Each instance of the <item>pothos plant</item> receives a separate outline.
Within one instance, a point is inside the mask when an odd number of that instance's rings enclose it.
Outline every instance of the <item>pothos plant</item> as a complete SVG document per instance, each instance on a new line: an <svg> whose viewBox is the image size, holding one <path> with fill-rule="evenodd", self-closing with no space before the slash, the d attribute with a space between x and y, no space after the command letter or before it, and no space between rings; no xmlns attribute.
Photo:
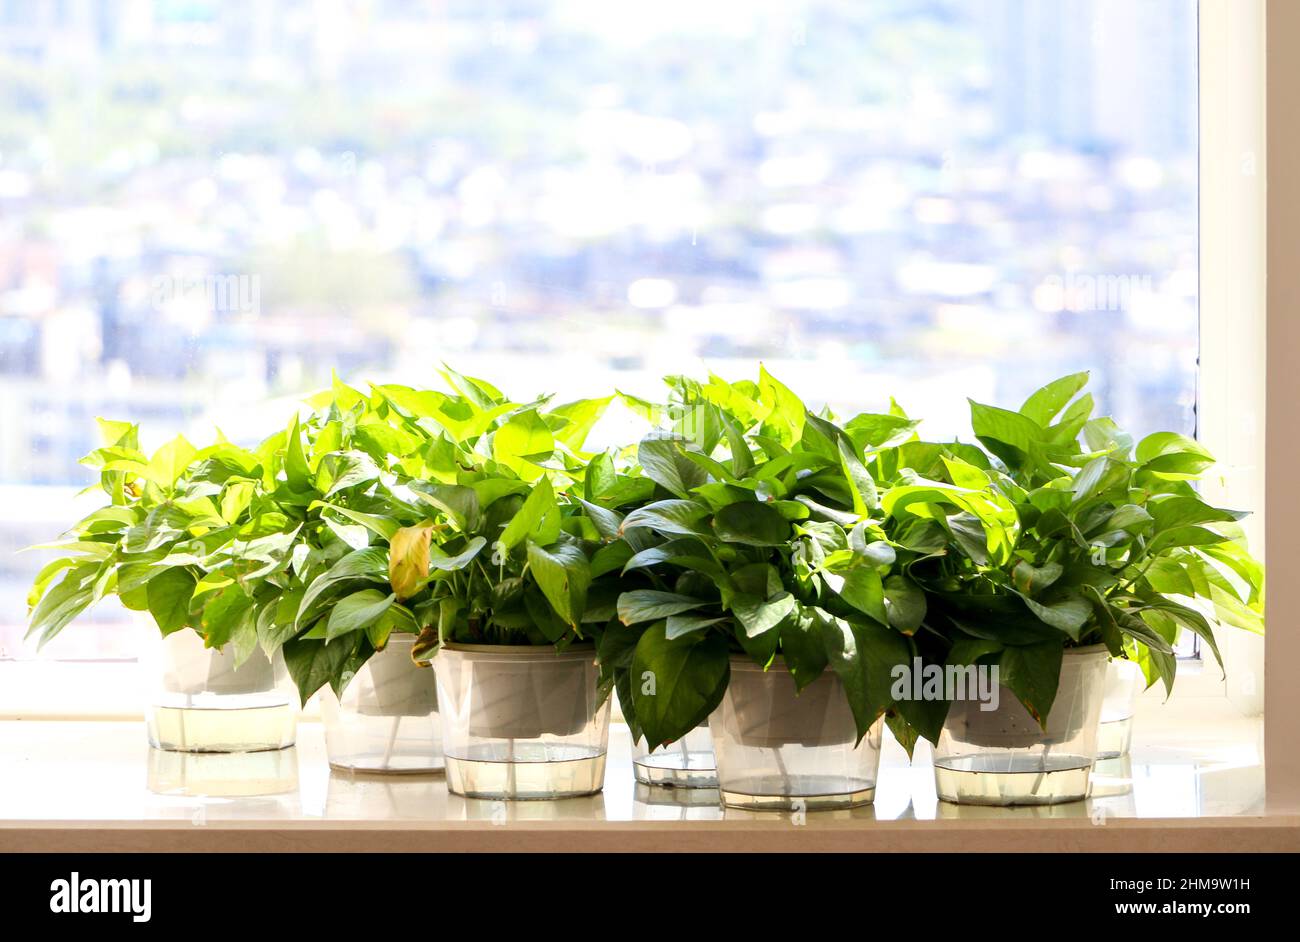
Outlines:
<svg viewBox="0 0 1300 942"><path fill-rule="evenodd" d="M594 509L640 499L651 483L616 471L612 455L582 453L582 443L610 400L582 400L545 410L545 402L513 403L490 384L445 370L452 393L379 384L368 395L338 382L311 401L314 411L249 451L223 441L200 451L180 437L148 457L139 451L135 425L101 422L108 443L85 459L98 470L109 505L86 517L56 546L64 554L40 571L31 594L31 630L45 643L89 605L113 592L132 609L148 611L164 635L190 627L213 649L231 645L238 666L260 646L270 656L280 650L304 700L328 682L337 692L394 631L422 634L422 654L430 656L441 638L498 643L566 643L585 635L583 619L600 618L599 597L612 617L615 593L585 556L601 544L600 530L570 490L580 480Z"/></svg>
<svg viewBox="0 0 1300 942"><path fill-rule="evenodd" d="M312 445L343 449L326 454L342 457L350 443L359 443L378 470L357 475L347 487L322 494L308 506L308 519L273 621L285 629L284 656L304 700L327 682L337 691L394 631L417 634L414 656L423 664L446 642L567 646L577 640L593 640L613 613L617 589L601 555L606 508L641 499L650 483L616 470L613 454L583 452L583 442L611 399L583 400L549 408L545 400L516 404L487 382L446 372L454 393L376 385L368 398L336 389Z"/></svg>
<svg viewBox="0 0 1300 942"><path fill-rule="evenodd" d="M659 410L643 403L645 410L664 419L665 427L639 443L638 458L643 474L655 483L654 499L628 513L620 522L625 573L644 572L654 585L622 592L618 604L619 623L604 631L598 652L603 673L612 679L634 737L644 736L652 748L672 742L706 719L721 701L729 681L731 656L745 656L767 669L788 672L793 690L803 690L829 669L841 679L860 739L882 715L910 751L918 735L910 720L911 706L891 699L891 670L915 656L912 638L924 617L924 594L895 567L895 552L882 528L881 494L867 465L879 450L913 434L914 423L901 413L859 415L840 426L827 414L815 415L786 387L761 368L758 382L670 378L674 399Z"/></svg>
<svg viewBox="0 0 1300 942"><path fill-rule="evenodd" d="M878 453L869 468L887 486L881 502L885 531L898 553L897 569L924 591L926 602L918 643L928 661L952 664L999 664L1001 680L1044 726L1056 695L1064 650L1101 643L1111 655L1140 663L1149 685L1160 681L1171 690L1177 667L1173 647L1181 630L1193 631L1218 658L1215 623L1263 632L1264 573L1249 553L1239 524L1242 513L1214 507L1202 498L1192 483L1214 463L1210 454L1194 440L1173 432L1157 432L1136 443L1108 417L1092 417L1093 399L1085 392L1086 372L1060 378L1032 394L1017 411L971 402L972 429L982 447L910 441ZM931 724L942 722L948 703L934 703Z"/></svg>
<svg viewBox="0 0 1300 942"><path fill-rule="evenodd" d="M62 554L41 569L29 595L29 635L46 644L80 613L109 594L117 596L127 608L150 613L163 636L188 628L198 632L210 648L232 645L238 663L247 659L259 643L254 616L257 603L278 595L272 585L286 565L303 525L311 475L301 448L292 446L298 422L249 451L223 440L199 450L180 436L148 455L140 451L138 427L129 423L99 420L106 444L90 453L82 462L100 472L98 485L109 502L80 521L57 543L45 546Z"/></svg>

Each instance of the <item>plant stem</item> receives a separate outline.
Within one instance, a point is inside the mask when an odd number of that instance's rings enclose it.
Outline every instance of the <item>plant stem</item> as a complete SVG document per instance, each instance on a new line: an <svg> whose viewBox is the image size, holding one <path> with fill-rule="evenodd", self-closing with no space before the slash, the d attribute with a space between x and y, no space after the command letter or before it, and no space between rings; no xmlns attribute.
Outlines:
<svg viewBox="0 0 1300 942"><path fill-rule="evenodd" d="M387 744L382 761L382 768L389 769L400 724L403 717L399 713L394 719Z"/></svg>
<svg viewBox="0 0 1300 942"><path fill-rule="evenodd" d="M515 792L517 787L514 749L515 751L515 740L511 736L508 741L507 764L507 776L506 795L512 798L516 797Z"/></svg>

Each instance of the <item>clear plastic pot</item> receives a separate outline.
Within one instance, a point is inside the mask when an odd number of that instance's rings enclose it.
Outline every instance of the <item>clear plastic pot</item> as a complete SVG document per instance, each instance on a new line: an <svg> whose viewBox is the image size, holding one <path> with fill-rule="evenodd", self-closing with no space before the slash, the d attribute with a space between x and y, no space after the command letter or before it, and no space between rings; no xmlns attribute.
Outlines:
<svg viewBox="0 0 1300 942"><path fill-rule="evenodd" d="M654 785L709 789L717 787L716 761L709 726L705 724L690 731L684 737L669 745L648 750L644 737L632 743L632 753L634 773L637 781L647 785Z"/></svg>
<svg viewBox="0 0 1300 942"><path fill-rule="evenodd" d="M686 820L718 820L722 814L717 791L713 789L691 787L685 788L665 788L648 785L638 781L635 786L632 813L633 820L667 821Z"/></svg>
<svg viewBox="0 0 1300 942"><path fill-rule="evenodd" d="M859 744L854 721L839 678L830 669L798 694L793 678L779 661L767 672L746 657L734 656L731 661L731 681L719 707L710 718L721 798L725 805L755 810L809 810L850 807L870 803L874 797L881 743L881 722L877 722Z"/></svg>
<svg viewBox="0 0 1300 942"><path fill-rule="evenodd" d="M1112 809L1116 807L1131 809L1129 813L1136 813L1132 800L1133 788L1133 774L1131 758L1127 755L1117 757L1098 759L1094 766L1091 778L1090 801L1094 805L1103 799L1117 799L1127 796L1127 802L1109 801L1106 807Z"/></svg>
<svg viewBox="0 0 1300 942"><path fill-rule="evenodd" d="M1110 662L1107 670L1098 736L1097 759L1112 759L1128 754L1132 742L1133 722L1137 699L1143 687L1144 677L1141 669L1135 662L1125 659L1115 659Z"/></svg>
<svg viewBox="0 0 1300 942"><path fill-rule="evenodd" d="M944 801L969 804L1002 805L1053 804L1087 798L1090 773L1096 757L1097 737L1108 654L1102 645L1065 650L1057 694L1044 731L1006 686L1000 688L997 709L983 709L989 705L973 699L953 703L935 751L934 768L937 795Z"/></svg>
<svg viewBox="0 0 1300 942"><path fill-rule="evenodd" d="M237 668L232 645L219 650L205 647L202 637L188 627L162 638L153 630L140 663L152 689L145 715L150 744L159 749L180 752L252 752L286 748L294 744L298 711L298 694L279 653L271 660L257 647Z"/></svg>
<svg viewBox="0 0 1300 942"><path fill-rule="evenodd" d="M592 646L573 646L559 653L550 647L444 644L434 659L449 791L469 797L497 799L549 799L597 793L603 786L608 741L609 701L601 699Z"/></svg>
<svg viewBox="0 0 1300 942"><path fill-rule="evenodd" d="M439 777L428 775L376 775L349 769L345 772L333 771L328 778L324 815L326 819L352 821L378 818L392 820L438 820L446 817L449 797L444 784Z"/></svg>
<svg viewBox="0 0 1300 942"><path fill-rule="evenodd" d="M328 686L322 691L321 706L329 764L336 769L395 774L440 772L444 767L434 671L430 668L417 666L410 657L416 639L413 635L392 635L384 649L375 653L348 683L340 701Z"/></svg>

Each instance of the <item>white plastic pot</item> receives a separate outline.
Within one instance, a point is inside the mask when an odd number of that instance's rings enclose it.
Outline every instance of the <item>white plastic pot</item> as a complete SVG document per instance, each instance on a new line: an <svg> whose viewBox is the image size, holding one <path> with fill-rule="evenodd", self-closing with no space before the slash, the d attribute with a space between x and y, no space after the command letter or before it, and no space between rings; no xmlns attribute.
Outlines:
<svg viewBox="0 0 1300 942"><path fill-rule="evenodd" d="M1110 759L1128 755L1131 746L1137 699L1143 687L1144 676L1139 665L1127 659L1114 659L1108 664L1098 737L1097 759Z"/></svg>
<svg viewBox="0 0 1300 942"><path fill-rule="evenodd" d="M709 720L717 762L718 785L724 805L755 810L807 810L850 807L870 803L874 797L881 742L880 720L858 744L856 728L840 679L829 669L798 694L792 676L779 661L766 672L747 657L734 656L731 661L731 678L723 700Z"/></svg>
<svg viewBox="0 0 1300 942"><path fill-rule="evenodd" d="M449 790L471 798L544 799L590 794L603 787L608 737L609 700L601 695L592 646L574 646L558 652L552 647L444 644L434 659Z"/></svg>
<svg viewBox="0 0 1300 942"><path fill-rule="evenodd" d="M392 635L384 649L373 654L344 688L341 700L328 688L322 691L321 706L330 766L336 769L381 773L426 773L444 769L434 670L415 664L410 657L415 641L414 635Z"/></svg>
<svg viewBox="0 0 1300 942"><path fill-rule="evenodd" d="M1108 654L1103 645L1065 650L1058 689L1044 730L1006 686L1000 688L997 709L984 709L989 705L975 699L953 702L934 754L936 788L939 799L959 803L999 805L1051 804L1087 798L1091 768L1096 758L1097 737Z"/></svg>
<svg viewBox="0 0 1300 942"><path fill-rule="evenodd" d="M298 695L279 653L271 660L257 647L238 667L232 645L219 650L205 647L202 637L188 627L161 638L152 630L140 662L151 691L146 708L146 723L150 744L161 750L185 752L250 752L286 748L295 742L298 707Z"/></svg>
<svg viewBox="0 0 1300 942"><path fill-rule="evenodd" d="M643 738L632 743L633 770L636 780L641 784L673 787L711 789L717 787L716 761L709 729L706 723L690 731L678 741L650 750Z"/></svg>

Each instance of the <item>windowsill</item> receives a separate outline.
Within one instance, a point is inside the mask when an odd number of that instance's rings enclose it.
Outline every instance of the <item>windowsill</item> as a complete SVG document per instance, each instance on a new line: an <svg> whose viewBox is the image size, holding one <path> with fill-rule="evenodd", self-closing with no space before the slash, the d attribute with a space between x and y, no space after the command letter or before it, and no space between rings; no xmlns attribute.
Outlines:
<svg viewBox="0 0 1300 942"><path fill-rule="evenodd" d="M961 807L940 803L934 796L928 747L921 745L914 764L887 738L875 805L850 811L810 813L801 822L788 815L719 809L715 792L648 789L633 782L626 727L612 727L606 788L597 796L553 802L497 803L450 796L441 777L378 777L329 772L320 725L304 721L294 750L232 757L153 753L151 761L140 722L11 721L0 724L0 848L17 850L236 849L287 850L614 849L1103 850L1276 850L1300 848L1300 816L1265 816L1261 721L1237 716L1227 701L1207 700L1180 705L1176 716L1143 709L1128 766L1120 760L1099 767L1098 797L1068 805L1012 809ZM185 792L213 770L234 775L246 797L193 797Z"/></svg>

